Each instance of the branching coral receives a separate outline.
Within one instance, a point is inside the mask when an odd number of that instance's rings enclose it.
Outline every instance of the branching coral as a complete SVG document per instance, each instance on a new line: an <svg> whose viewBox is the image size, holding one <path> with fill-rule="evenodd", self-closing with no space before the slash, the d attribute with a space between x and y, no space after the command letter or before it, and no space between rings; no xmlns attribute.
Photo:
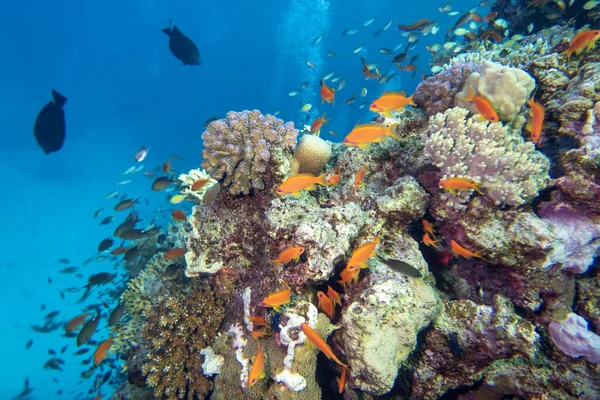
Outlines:
<svg viewBox="0 0 600 400"><path fill-rule="evenodd" d="M204 204L211 203L219 190L219 183L203 170L198 169L194 169L185 174L181 174L178 179L182 182L182 187L180 193L186 196L187 199L196 203L197 204ZM193 184L199 180L208 180L199 190L192 190Z"/></svg>
<svg viewBox="0 0 600 400"><path fill-rule="evenodd" d="M205 397L212 388L212 382L203 376L202 366L204 361L200 351L211 345L223 320L225 311L221 300L216 297L209 283L204 280L198 280L193 285L190 294L180 293L174 295L161 297L157 304L147 311L148 320L142 334L149 347L148 361L143 365L143 370L147 377L147 383L154 388L155 395L160 398L195 400Z"/></svg>
<svg viewBox="0 0 600 400"><path fill-rule="evenodd" d="M285 123L281 120L271 115L264 116L257 110L252 111L229 112L226 118L215 121L210 124L202 135L204 142L204 149L202 154L204 161L202 165L212 177L218 180L223 180L223 185L229 188L230 193L236 195L249 193L251 189L260 190L265 189L265 177L273 173L284 176L289 170L289 163L288 154L293 150L298 132L291 122Z"/></svg>
<svg viewBox="0 0 600 400"><path fill-rule="evenodd" d="M466 120L468 110L457 107L431 117L429 133L425 145L425 155L444 173L444 179L454 176L469 178L484 183L485 194L497 203L516 206L521 205L536 197L539 191L547 186L549 181L548 173L550 164L547 158L536 150L532 143L525 143L519 132L513 131L504 127L499 123L478 122L470 118ZM445 200L453 205L455 209L461 209L471 194L469 190L458 194L444 193Z"/></svg>

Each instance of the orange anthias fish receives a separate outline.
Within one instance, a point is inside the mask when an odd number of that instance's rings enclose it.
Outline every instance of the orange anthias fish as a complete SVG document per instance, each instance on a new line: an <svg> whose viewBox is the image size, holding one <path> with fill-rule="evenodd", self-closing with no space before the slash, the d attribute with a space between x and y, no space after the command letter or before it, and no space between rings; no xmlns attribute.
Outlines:
<svg viewBox="0 0 600 400"><path fill-rule="evenodd" d="M259 340L257 342L258 348L256 357L255 357L250 374L249 373L248 382L249 386L253 386L260 379L265 377L264 366L264 354L261 349Z"/></svg>
<svg viewBox="0 0 600 400"><path fill-rule="evenodd" d="M330 359L334 361L343 367L349 368L348 366L342 363L333 352L330 346L321 338L317 332L313 330L310 326L305 323L302 323L301 326L304 333L310 341L326 355Z"/></svg>
<svg viewBox="0 0 600 400"><path fill-rule="evenodd" d="M334 317L335 310L333 305L331 299L329 299L325 293L321 291L317 291L317 295L319 306L319 308L328 316L330 320Z"/></svg>
<svg viewBox="0 0 600 400"><path fill-rule="evenodd" d="M435 230L431 222L425 219L421 219L424 231L429 234L434 238L435 238L435 234L434 232Z"/></svg>
<svg viewBox="0 0 600 400"><path fill-rule="evenodd" d="M303 253L305 249L302 245L297 247L290 247L284 250L279 254L278 258L274 260L269 260L277 266L288 263L292 261L298 262L299 258Z"/></svg>
<svg viewBox="0 0 600 400"><path fill-rule="evenodd" d="M380 241L380 237L378 235L372 242L368 242L364 244L359 247L353 252L351 257L347 264L346 268L350 269L351 267L368 268L367 261L375 255L375 249Z"/></svg>
<svg viewBox="0 0 600 400"><path fill-rule="evenodd" d="M266 322L262 316L258 316L256 317L247 315L246 318L253 323L257 325L264 326L266 325Z"/></svg>
<svg viewBox="0 0 600 400"><path fill-rule="evenodd" d="M326 174L323 174L318 177L312 174L308 173L294 175L285 180L277 189L277 193L281 195L286 195L290 194L297 197L301 195L301 191L306 190L315 190L317 184L324 186L327 186L326 177L325 179Z"/></svg>
<svg viewBox="0 0 600 400"><path fill-rule="evenodd" d="M87 311L83 314L75 317L68 321L68 322L65 329L67 334L75 331L86 321L84 320L90 316L90 315Z"/></svg>
<svg viewBox="0 0 600 400"><path fill-rule="evenodd" d="M172 212L171 215L174 220L181 221L187 221L187 218L184 212L180 210L176 210Z"/></svg>
<svg viewBox="0 0 600 400"><path fill-rule="evenodd" d="M191 189L193 191L197 191L201 190L204 185L209 182L209 179L198 179L192 184Z"/></svg>
<svg viewBox="0 0 600 400"><path fill-rule="evenodd" d="M343 366L340 378L338 380L338 393L342 393L344 389L346 381L347 369L345 366Z"/></svg>
<svg viewBox="0 0 600 400"><path fill-rule="evenodd" d="M356 267L357 268L350 268L346 267L340 274L342 280L336 281L340 284L345 288L346 288L347 284L352 282L353 283L357 282L359 277L360 272L360 268Z"/></svg>
<svg viewBox="0 0 600 400"><path fill-rule="evenodd" d="M100 343L94 353L94 364L97 365L101 363L107 356L107 352L108 352L111 346L114 339L114 338L113 334L108 339Z"/></svg>
<svg viewBox="0 0 600 400"><path fill-rule="evenodd" d="M341 180L341 174L338 172L335 173L335 174L326 179L326 182L328 186L336 186L340 184Z"/></svg>
<svg viewBox="0 0 600 400"><path fill-rule="evenodd" d="M382 113L387 117L391 117L391 111L400 111L407 105L417 106L413 101L413 95L407 98L405 93L401 92L386 92L377 99L373 101L368 110L375 112Z"/></svg>
<svg viewBox="0 0 600 400"><path fill-rule="evenodd" d="M570 43L569 47L560 54L567 55L568 61L570 61L570 57L572 53L578 55L583 51L587 49L588 50L595 48L595 43L600 37L600 30L586 30L574 36Z"/></svg>
<svg viewBox="0 0 600 400"><path fill-rule="evenodd" d="M170 173L172 172L172 168L170 163L171 161L171 159L167 160L169 161L163 163L162 168L162 172L165 173Z"/></svg>
<svg viewBox="0 0 600 400"><path fill-rule="evenodd" d="M358 146L363 149L367 149L372 143L379 143L385 141L387 135L398 140L403 140L395 133L395 129L398 124L393 124L389 126L379 123L369 123L355 126L353 130L344 138L343 143L348 146Z"/></svg>
<svg viewBox="0 0 600 400"><path fill-rule="evenodd" d="M164 259L172 259L177 258L182 256L187 252L187 248L173 248L165 253L164 255Z"/></svg>
<svg viewBox="0 0 600 400"><path fill-rule="evenodd" d="M457 255L459 255L466 258L470 258L475 257L485 260L486 259L482 256L481 256L479 252L472 252L462 246L453 240L451 240L451 247L453 252Z"/></svg>
<svg viewBox="0 0 600 400"><path fill-rule="evenodd" d="M481 194L483 194L480 189L481 183L468 178L454 177L439 181L440 186L452 193L455 194L459 191L468 190L472 189L476 191Z"/></svg>
<svg viewBox="0 0 600 400"><path fill-rule="evenodd" d="M266 336L268 334L270 334L270 329L265 327L264 329L260 330L255 330L250 333L251 336L256 339Z"/></svg>
<svg viewBox="0 0 600 400"><path fill-rule="evenodd" d="M335 89L332 88L326 85L324 80L322 78L320 81L321 86L320 90L320 94L322 99L322 103L324 102L331 103L335 104Z"/></svg>
<svg viewBox="0 0 600 400"><path fill-rule="evenodd" d="M491 122L498 122L499 118L496 112L491 104L488 99L480 95L476 95L472 87L469 87L469 93L467 97L462 99L466 101L473 102L477 110L482 117Z"/></svg>
<svg viewBox="0 0 600 400"><path fill-rule="evenodd" d="M367 169L366 164L361 170L357 171L355 178L354 185L356 187L361 187L365 186L364 179L364 177L367 171Z"/></svg>
<svg viewBox="0 0 600 400"><path fill-rule="evenodd" d="M545 110L544 106L537 102L532 98L527 102L527 103L531 109L531 113L532 115L531 119L528 123L526 129L530 131L532 140L536 144L540 142L541 137L543 124L545 116Z"/></svg>
<svg viewBox="0 0 600 400"><path fill-rule="evenodd" d="M335 307L336 303L337 305L341 305L341 299L339 293L332 288L328 285L327 295Z"/></svg>
<svg viewBox="0 0 600 400"><path fill-rule="evenodd" d="M122 247L118 247L111 251L111 254L114 255L120 255L126 253L129 249L130 248Z"/></svg>
<svg viewBox="0 0 600 400"><path fill-rule="evenodd" d="M423 237L423 243L428 246L436 248L438 247L439 240L434 240L430 237L428 232L425 232L425 233Z"/></svg>
<svg viewBox="0 0 600 400"><path fill-rule="evenodd" d="M323 113L323 115L315 120L311 125L311 133L315 133L319 131L322 127L322 126L330 121L330 119L326 119L325 117L325 113Z"/></svg>
<svg viewBox="0 0 600 400"><path fill-rule="evenodd" d="M281 311L280 307L285 304L289 303L291 294L291 288L284 282L286 289L276 292L274 292L265 297L259 306L272 308L279 313Z"/></svg>

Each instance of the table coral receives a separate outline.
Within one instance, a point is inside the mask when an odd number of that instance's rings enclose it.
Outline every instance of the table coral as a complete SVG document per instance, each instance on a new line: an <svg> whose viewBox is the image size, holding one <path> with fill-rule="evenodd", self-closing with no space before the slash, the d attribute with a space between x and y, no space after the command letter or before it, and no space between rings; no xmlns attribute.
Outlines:
<svg viewBox="0 0 600 400"><path fill-rule="evenodd" d="M148 358L142 369L147 376L147 383L154 388L155 395L159 398L167 398L193 400L205 397L213 387L212 382L205 377L202 370L203 357L199 352L212 344L226 312L221 301L216 297L208 281L198 280L193 282L190 292L161 297L157 304L147 311L148 320L142 334L149 348Z"/></svg>
<svg viewBox="0 0 600 400"><path fill-rule="evenodd" d="M550 165L549 160L541 153L537 151L532 143L526 143L519 132L512 131L499 123L478 122L471 118L465 119L469 111L458 106L430 118L429 134L425 138L425 154L435 166L441 169L444 179L454 176L472 179L483 184L485 195L497 203L516 206L524 204L536 197L539 191L545 188L549 182L548 172ZM441 196L447 203L457 209L463 209L473 190L468 190L457 194L445 193Z"/></svg>
<svg viewBox="0 0 600 400"><path fill-rule="evenodd" d="M289 156L295 145L298 132L291 122L285 123L281 120L271 115L264 116L257 110L252 111L229 112L226 118L212 122L202 136L204 143L204 149L202 153L203 161L202 166L214 179L221 180L233 195L249 194L251 189L262 190L266 188L265 181L269 175L275 174L282 178L289 170Z"/></svg>

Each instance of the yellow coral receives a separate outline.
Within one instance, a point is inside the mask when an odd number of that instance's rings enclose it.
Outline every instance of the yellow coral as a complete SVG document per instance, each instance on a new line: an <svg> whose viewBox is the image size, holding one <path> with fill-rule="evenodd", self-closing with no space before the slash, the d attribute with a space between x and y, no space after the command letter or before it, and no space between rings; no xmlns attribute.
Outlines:
<svg viewBox="0 0 600 400"><path fill-rule="evenodd" d="M294 154L294 158L298 164L298 168L297 173L310 173L317 174L325 167L331 156L331 147L328 142L312 134L303 134ZM295 166L293 162L291 166Z"/></svg>

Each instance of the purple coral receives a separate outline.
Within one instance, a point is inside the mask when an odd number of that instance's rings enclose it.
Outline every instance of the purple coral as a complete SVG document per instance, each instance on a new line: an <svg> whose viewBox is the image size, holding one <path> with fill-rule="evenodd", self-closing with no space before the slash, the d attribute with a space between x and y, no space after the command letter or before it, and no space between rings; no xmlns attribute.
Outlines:
<svg viewBox="0 0 600 400"><path fill-rule="evenodd" d="M265 188L264 178L276 169L276 165L282 157L282 152L291 152L295 145L298 132L292 122L285 123L281 120L271 115L263 116L258 110L246 111L240 112L229 112L226 118L212 122L201 136L204 142L203 159L202 167L215 179L223 181L223 186L228 187L230 192L235 195L249 193L251 189L260 190Z"/></svg>
<svg viewBox="0 0 600 400"><path fill-rule="evenodd" d="M413 97L414 101L426 114L430 116L444 111L452 106L456 95L463 87L468 77L474 72L478 72L481 67L471 62L457 63L437 74L428 78L419 84Z"/></svg>
<svg viewBox="0 0 600 400"><path fill-rule="evenodd" d="M599 336L588 330L588 324L585 319L574 313L570 313L565 321L559 322L551 322L549 325L549 330L553 341L563 352L572 357L578 357L583 356L589 361L593 363L600 363L600 336Z"/></svg>

